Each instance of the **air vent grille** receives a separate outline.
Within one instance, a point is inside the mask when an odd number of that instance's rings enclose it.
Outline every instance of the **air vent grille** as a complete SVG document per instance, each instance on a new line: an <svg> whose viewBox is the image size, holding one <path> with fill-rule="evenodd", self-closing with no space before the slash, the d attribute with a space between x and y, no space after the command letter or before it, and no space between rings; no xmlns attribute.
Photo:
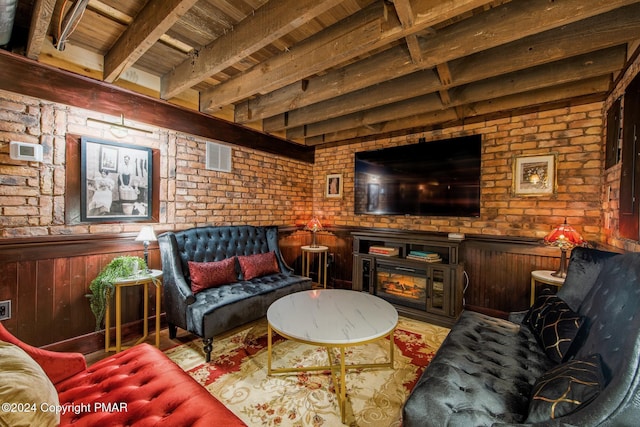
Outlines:
<svg viewBox="0 0 640 427"><path fill-rule="evenodd" d="M231 147L226 145L214 142L207 142L206 149L206 169L211 170L227 172L230 172L232 168L231 151Z"/></svg>

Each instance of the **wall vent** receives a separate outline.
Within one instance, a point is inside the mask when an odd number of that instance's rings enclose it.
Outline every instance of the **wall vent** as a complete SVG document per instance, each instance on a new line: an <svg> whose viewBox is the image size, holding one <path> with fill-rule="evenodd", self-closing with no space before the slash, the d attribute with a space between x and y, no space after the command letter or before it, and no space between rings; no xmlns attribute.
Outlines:
<svg viewBox="0 0 640 427"><path fill-rule="evenodd" d="M231 147L223 144L212 142L207 142L206 149L206 169L211 170L227 172L230 172L232 168L231 153Z"/></svg>

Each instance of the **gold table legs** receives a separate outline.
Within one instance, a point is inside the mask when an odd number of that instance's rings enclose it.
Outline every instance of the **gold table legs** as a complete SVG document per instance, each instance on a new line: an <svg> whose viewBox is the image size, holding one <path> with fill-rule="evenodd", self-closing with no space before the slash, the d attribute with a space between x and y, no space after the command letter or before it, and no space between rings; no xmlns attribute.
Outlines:
<svg viewBox="0 0 640 427"><path fill-rule="evenodd" d="M328 346L323 344L310 341L303 341L289 337L276 330L278 334L288 339L312 345L321 346L326 348L329 360L329 365L292 368L272 368L272 337L273 329L270 323L268 323L268 351L267 355L268 375L277 374L301 372L326 371L330 371L332 378L340 411L342 424L346 422L346 371L352 369L385 368L394 368L394 334L395 328L389 333L377 338L371 340L341 345L336 345ZM345 358L345 348L369 343L383 338L389 336L389 359L387 362L366 364L347 364ZM334 363L336 348L339 353L339 364Z"/></svg>

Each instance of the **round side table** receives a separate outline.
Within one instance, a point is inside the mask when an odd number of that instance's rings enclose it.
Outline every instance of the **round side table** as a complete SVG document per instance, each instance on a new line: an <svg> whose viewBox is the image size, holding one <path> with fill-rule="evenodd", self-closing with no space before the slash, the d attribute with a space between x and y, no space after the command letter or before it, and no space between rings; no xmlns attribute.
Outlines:
<svg viewBox="0 0 640 427"><path fill-rule="evenodd" d="M558 277L550 275L555 271L547 270L537 270L531 272L531 293L530 302L532 306L535 302L536 296L536 282L542 283L548 285L556 287L556 291L564 284L565 278Z"/></svg>
<svg viewBox="0 0 640 427"><path fill-rule="evenodd" d="M319 253L318 260L318 275L317 277L318 283L326 289L327 285L327 275L328 253L328 246L301 246L302 254L302 274L307 277L310 277L310 272L311 256Z"/></svg>

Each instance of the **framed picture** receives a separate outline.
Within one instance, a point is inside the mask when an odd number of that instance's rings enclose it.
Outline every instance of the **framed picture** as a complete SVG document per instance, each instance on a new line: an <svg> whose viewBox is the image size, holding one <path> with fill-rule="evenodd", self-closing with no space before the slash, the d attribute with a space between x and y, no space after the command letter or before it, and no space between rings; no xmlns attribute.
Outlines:
<svg viewBox="0 0 640 427"><path fill-rule="evenodd" d="M557 154L553 153L548 155L514 157L513 162L513 195L529 196L550 195L555 193L557 188L556 177L556 172Z"/></svg>
<svg viewBox="0 0 640 427"><path fill-rule="evenodd" d="M80 149L80 213L81 221L111 222L116 221L148 221L152 219L151 209L153 193L152 188L153 166L152 149L86 137L82 137Z"/></svg>
<svg viewBox="0 0 640 427"><path fill-rule="evenodd" d="M343 179L342 174L330 174L326 176L326 189L325 193L326 197L331 198L341 198L343 191Z"/></svg>

